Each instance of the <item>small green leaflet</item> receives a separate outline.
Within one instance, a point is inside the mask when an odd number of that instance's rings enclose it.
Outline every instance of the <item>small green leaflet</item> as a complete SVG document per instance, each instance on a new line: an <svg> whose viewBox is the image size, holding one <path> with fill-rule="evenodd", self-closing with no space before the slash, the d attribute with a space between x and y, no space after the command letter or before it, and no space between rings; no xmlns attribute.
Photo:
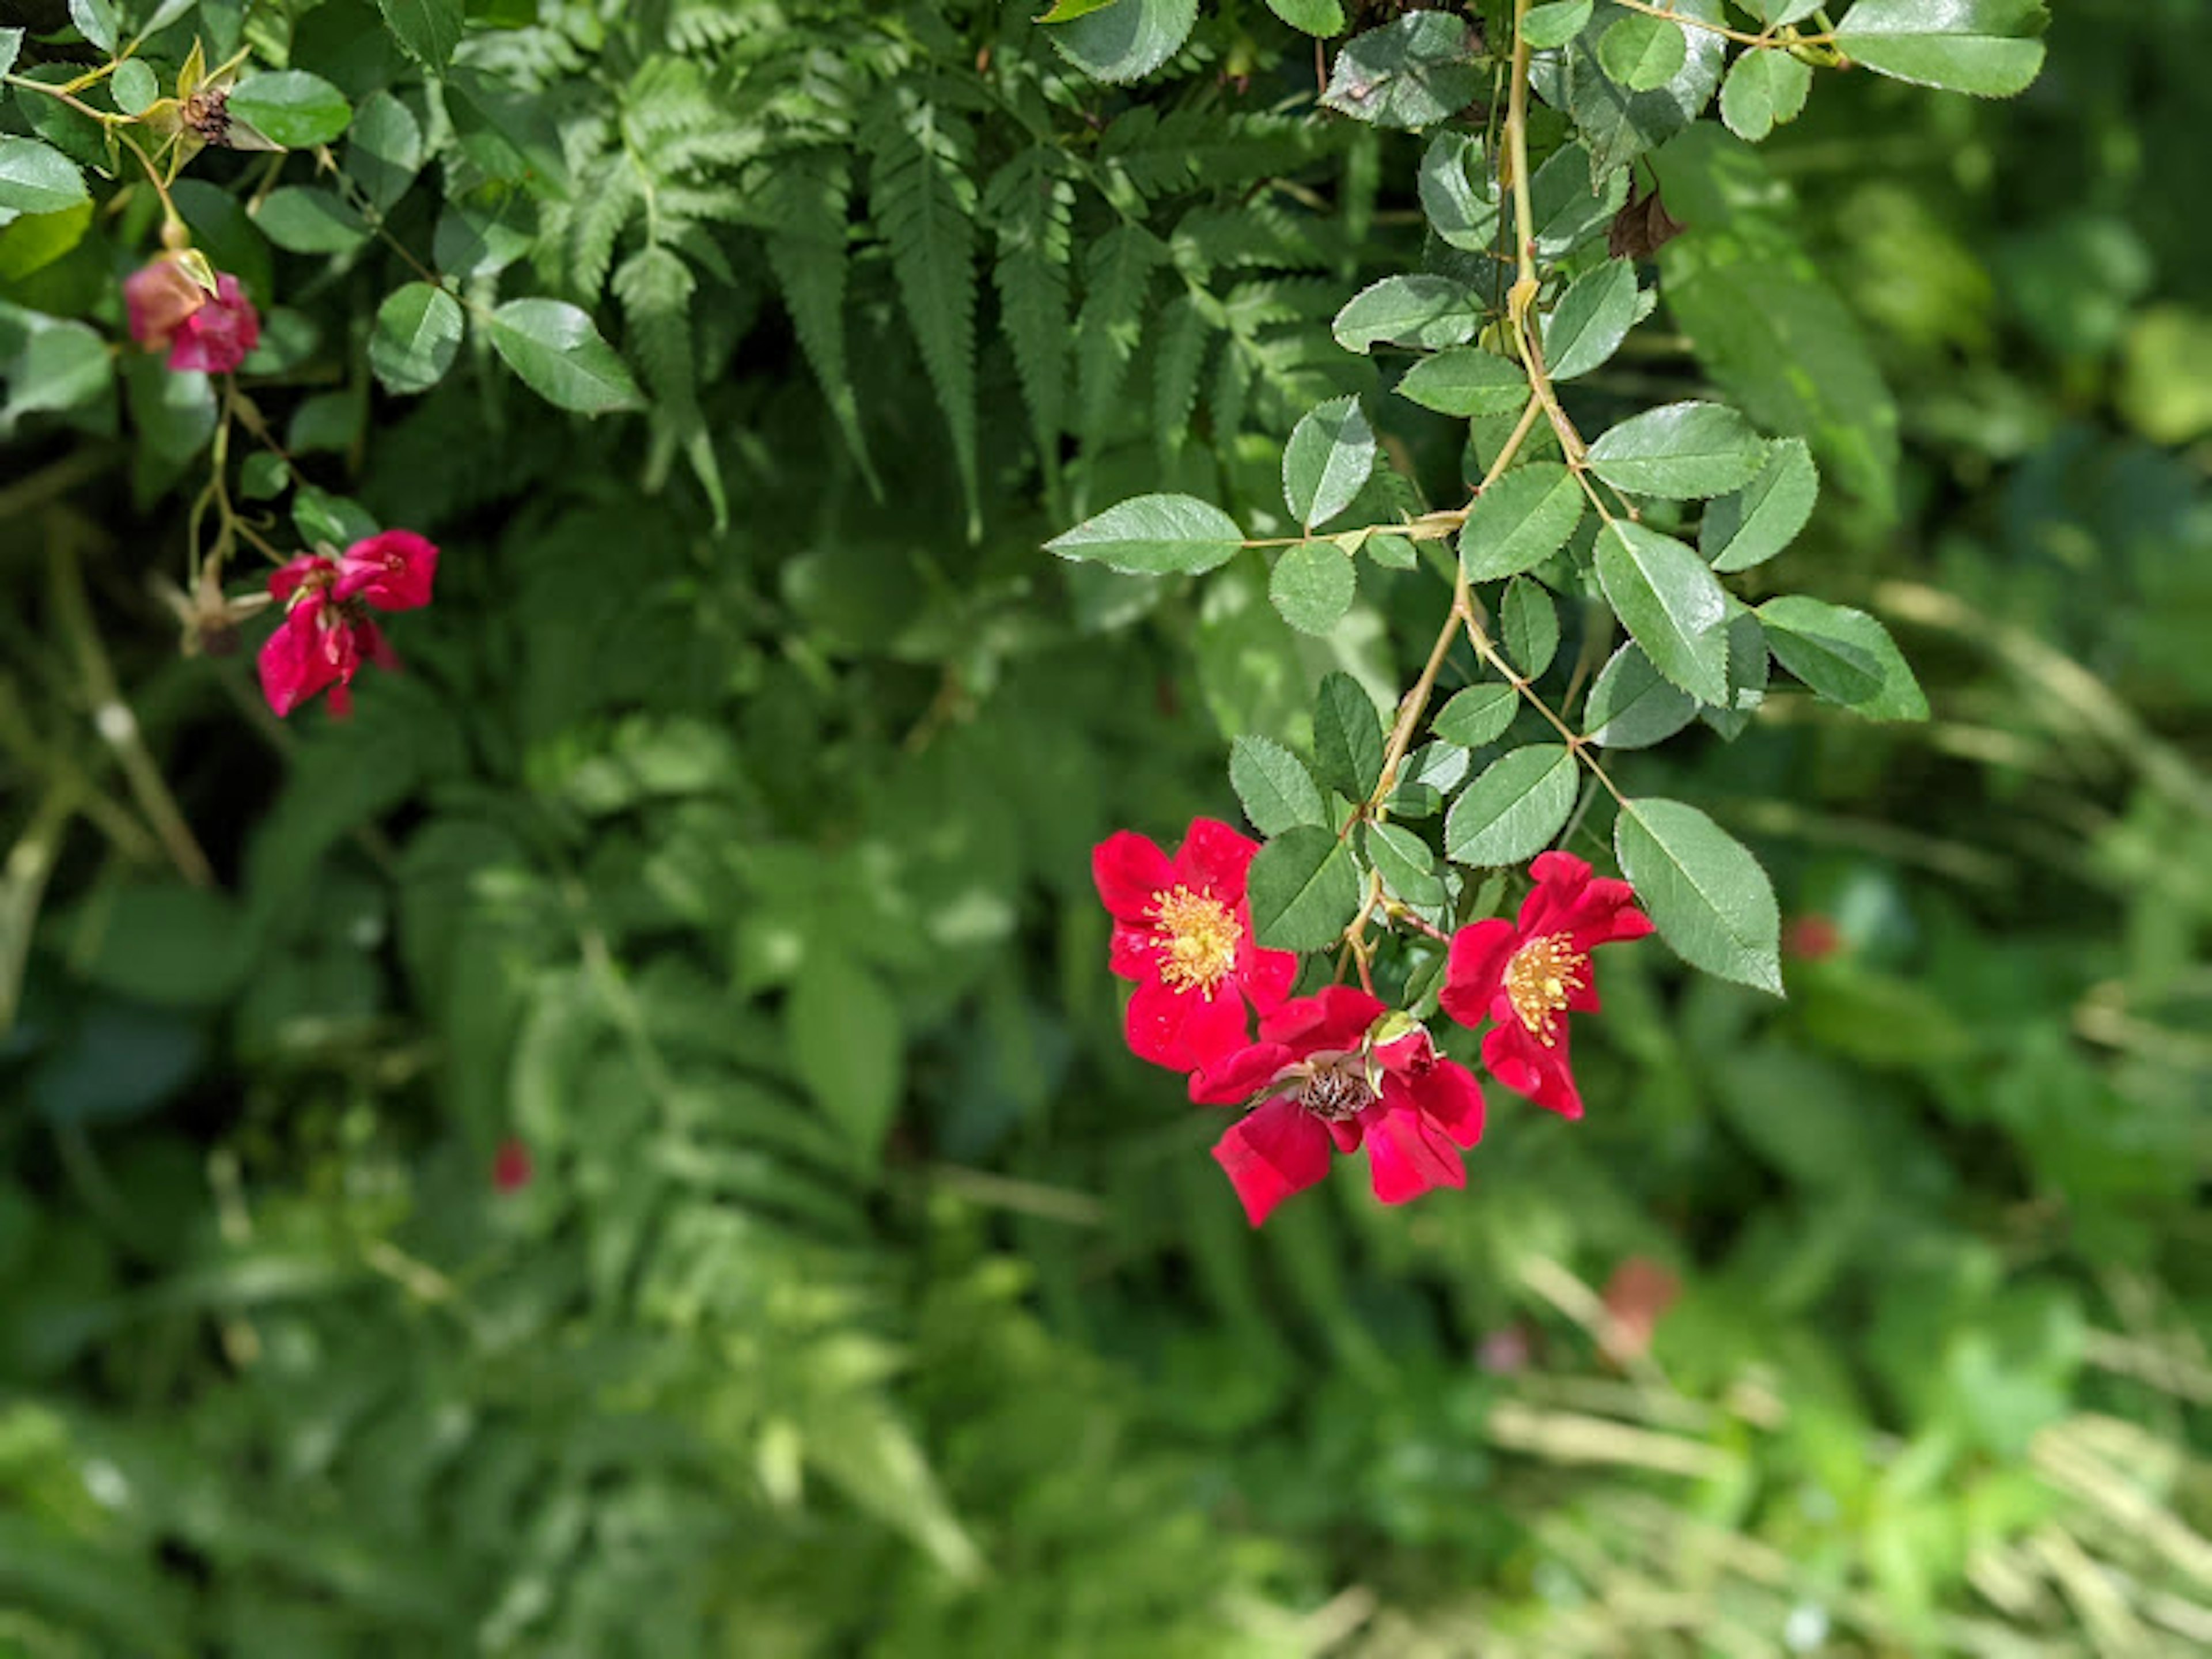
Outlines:
<svg viewBox="0 0 2212 1659"><path fill-rule="evenodd" d="M1534 461L1508 472L1482 490L1470 507L1458 541L1462 562L1470 580L1489 580L1514 575L1543 563L1565 543L1583 517L1583 498L1580 483L1563 464Z"/></svg>
<svg viewBox="0 0 2212 1659"><path fill-rule="evenodd" d="M1298 825L1326 825L1326 811L1322 794L1302 762L1288 749L1265 736L1248 735L1237 737L1232 744L1229 768L1231 781L1252 826L1264 836L1274 836Z"/></svg>
<svg viewBox="0 0 2212 1659"><path fill-rule="evenodd" d="M1523 20L1522 37L1534 50L1542 51L1561 46L1578 34L1591 19L1594 0L1547 0L1546 3L1533 5Z"/></svg>
<svg viewBox="0 0 2212 1659"><path fill-rule="evenodd" d="M643 400L628 368L599 332L588 314L565 301L534 298L512 301L499 307L484 323L493 349L533 391L559 407L588 416L641 407Z"/></svg>
<svg viewBox="0 0 2212 1659"><path fill-rule="evenodd" d="M86 40L104 52L112 54L118 46L118 24L114 9L108 0L69 0L68 10L72 22Z"/></svg>
<svg viewBox="0 0 2212 1659"><path fill-rule="evenodd" d="M1756 611L1773 653L1783 666L1824 698L1873 720L1918 721L1929 718L1929 708L1919 684L1881 623L1863 612L1801 596L1785 596L1769 600Z"/></svg>
<svg viewBox="0 0 2212 1659"><path fill-rule="evenodd" d="M230 94L228 107L232 118L242 120L275 144L288 149L307 149L335 140L344 131L351 118L351 107L337 88L319 76L301 70L288 70L261 73L240 83Z"/></svg>
<svg viewBox="0 0 2212 1659"><path fill-rule="evenodd" d="M1525 577L1516 577L1508 586L1500 611L1500 629L1506 653L1530 679L1541 676L1553 662L1559 643L1560 631L1554 603L1549 592L1539 583Z"/></svg>
<svg viewBox="0 0 2212 1659"><path fill-rule="evenodd" d="M1328 635L1342 621L1356 597L1357 580L1353 557L1334 540L1317 539L1298 543L1281 551L1270 574L1269 600L1287 623L1299 632L1316 636Z"/></svg>
<svg viewBox="0 0 2212 1659"><path fill-rule="evenodd" d="M1048 25L1065 23L1116 3L1118 0L1055 0L1048 10L1035 19L1037 23Z"/></svg>
<svg viewBox="0 0 2212 1659"><path fill-rule="evenodd" d="M1709 567L1688 546L1639 524L1623 520L1607 524L1597 538L1595 563L1604 593L1624 625L1664 677L1703 703L1722 704L1728 699L1728 599Z"/></svg>
<svg viewBox="0 0 2212 1659"><path fill-rule="evenodd" d="M1081 10L1063 21L1051 13L1045 20L1054 23L1048 36L1063 56L1091 78L1116 85L1139 80L1159 69L1182 46L1198 15L1196 0L1115 0L1108 6Z"/></svg>
<svg viewBox="0 0 2212 1659"><path fill-rule="evenodd" d="M1808 522L1818 496L1819 476L1808 447L1802 438L1776 441L1758 475L1741 491L1717 499L1706 509L1699 532L1699 549L1717 572L1732 572L1751 568L1775 556L1790 544Z"/></svg>
<svg viewBox="0 0 2212 1659"><path fill-rule="evenodd" d="M1317 38L1330 38L1344 33L1347 22L1340 0L1267 0L1268 8L1293 27Z"/></svg>
<svg viewBox="0 0 2212 1659"><path fill-rule="evenodd" d="M40 214L58 211L90 199L77 167L60 152L39 140L15 136L0 136L0 208L24 214Z"/></svg>
<svg viewBox="0 0 2212 1659"><path fill-rule="evenodd" d="M1638 294L1633 262L1615 258L1576 279L1543 323L1543 346L1547 368L1554 380L1571 380L1601 366L1616 351L1636 319Z"/></svg>
<svg viewBox="0 0 2212 1659"><path fill-rule="evenodd" d="M875 973L843 951L818 940L807 950L783 1008L790 1066L828 1118L841 1130L860 1167L872 1172L880 1163L883 1144L896 1113L902 1079L903 1040L900 1009Z"/></svg>
<svg viewBox="0 0 2212 1659"><path fill-rule="evenodd" d="M2046 48L2038 37L2048 21L2043 0L1858 0L1837 27L1833 44L1856 63L1877 73L1915 83L1985 97L2011 97L2026 88L2040 71Z"/></svg>
<svg viewBox="0 0 2212 1659"><path fill-rule="evenodd" d="M1577 799L1577 767L1573 754L1563 744L1540 743L1514 750L1486 769L1455 801L1445 823L1445 854L1455 862L1476 867L1522 863L1543 850L1565 823Z"/></svg>
<svg viewBox="0 0 2212 1659"><path fill-rule="evenodd" d="M1397 393L1420 406L1444 415L1462 417L1515 413L1523 408L1531 395L1527 380L1520 368L1480 347L1466 346L1446 349L1416 362L1396 386Z"/></svg>
<svg viewBox="0 0 2212 1659"><path fill-rule="evenodd" d="M0 405L0 430L23 416L37 411L73 410L111 393L115 368L105 339L84 324L21 313L32 319L20 349L10 358L0 358L0 373L6 376L9 396Z"/></svg>
<svg viewBox="0 0 2212 1659"><path fill-rule="evenodd" d="M1723 120L1731 132L1749 143L1761 143L1777 125L1790 121L1802 112L1809 94L1814 74L1810 66L1785 52L1776 50L1746 50L1730 68L1721 91L1720 107Z"/></svg>
<svg viewBox="0 0 2212 1659"><path fill-rule="evenodd" d="M1747 11L1758 21L1770 27L1779 27L1801 21L1820 9L1828 0L1739 0Z"/></svg>
<svg viewBox="0 0 2212 1659"><path fill-rule="evenodd" d="M1254 926L1254 943L1261 948L1305 951L1322 951L1334 944L1358 908L1361 881L1348 848L1333 830L1316 825L1296 825L1268 842L1253 860L1247 875L1247 896Z"/></svg>
<svg viewBox="0 0 2212 1659"><path fill-rule="evenodd" d="M404 105L388 93L378 92L362 103L349 131L343 169L380 210L392 206L405 191L422 165L422 137L418 121Z"/></svg>
<svg viewBox="0 0 2212 1659"><path fill-rule="evenodd" d="M1626 493L1668 499L1718 495L1743 487L1757 474L1765 458L1765 444L1739 412L1723 404L1689 400L1647 410L1607 430L1589 447L1588 463L1601 479Z"/></svg>
<svg viewBox="0 0 2212 1659"><path fill-rule="evenodd" d="M18 27L0 28L0 74L9 73L14 68L24 36L24 29Z"/></svg>
<svg viewBox="0 0 2212 1659"><path fill-rule="evenodd" d="M1432 229L1448 246L1468 252L1488 252L1498 245L1502 203L1494 178L1484 162L1483 142L1479 136L1445 130L1437 133L1425 153L1418 177L1418 193Z"/></svg>
<svg viewBox="0 0 2212 1659"><path fill-rule="evenodd" d="M1645 747L1663 740L1690 723L1698 713L1696 702L1662 677L1640 647L1631 641L1613 655L1593 684L1583 714L1589 741L1615 750Z"/></svg>
<svg viewBox="0 0 2212 1659"><path fill-rule="evenodd" d="M1465 284L1442 276L1418 275L1386 277L1362 290L1341 308L1332 325L1335 339L1347 350L1364 354L1378 343L1421 349L1460 345L1472 339L1481 319L1480 302Z"/></svg>
<svg viewBox="0 0 2212 1659"><path fill-rule="evenodd" d="M1411 752L1401 768L1398 783L1389 799L1389 808L1394 817L1420 818L1433 817L1443 809L1443 793L1455 788L1466 777L1471 763L1468 751L1446 742L1432 742Z"/></svg>
<svg viewBox="0 0 2212 1659"><path fill-rule="evenodd" d="M1781 995L1779 913L1771 883L1751 853L1695 807L1661 798L1626 802L1615 823L1615 847L1619 862L1659 933L1686 963L1725 979Z"/></svg>
<svg viewBox="0 0 2212 1659"><path fill-rule="evenodd" d="M1537 227L1535 240L1539 257L1548 259L1564 258L1583 242L1603 232L1626 200L1628 185L1626 176L1616 173L1600 180L1593 179L1591 154L1579 143L1569 143L1538 167L1530 182L1531 204Z"/></svg>
<svg viewBox="0 0 2212 1659"><path fill-rule="evenodd" d="M1378 453L1375 435L1356 397L1344 397L1320 404L1300 420L1285 448L1282 467L1285 501L1295 520L1309 529L1337 515L1350 505L1373 471Z"/></svg>
<svg viewBox="0 0 2212 1659"><path fill-rule="evenodd" d="M454 361L463 335L464 319L460 305L451 295L425 282L408 283L388 296L378 310L369 344L369 362L379 380L391 392L404 395L424 392L442 379Z"/></svg>
<svg viewBox="0 0 2212 1659"><path fill-rule="evenodd" d="M1445 884L1437 872L1434 853L1419 837L1400 826L1371 822L1364 826L1364 842L1370 863L1382 877L1387 888L1407 902L1420 908L1431 908L1443 903L1448 896Z"/></svg>
<svg viewBox="0 0 2212 1659"><path fill-rule="evenodd" d="M1466 688L1454 695L1431 720L1431 730L1437 738L1463 749L1475 749L1495 741L1510 727L1519 702L1519 695L1513 686L1500 683L1486 683Z"/></svg>
<svg viewBox="0 0 2212 1659"><path fill-rule="evenodd" d="M1314 720L1316 769L1322 782L1352 801L1364 800L1379 781L1384 752L1378 714L1366 691L1346 673L1334 671L1325 675L1317 690Z"/></svg>
<svg viewBox="0 0 2212 1659"><path fill-rule="evenodd" d="M143 61L134 58L118 64L110 78L110 88L118 109L126 115L138 116L159 99L159 82L153 69Z"/></svg>
<svg viewBox="0 0 2212 1659"><path fill-rule="evenodd" d="M1123 501L1045 544L1047 550L1064 558L1092 562L1133 574L1196 574L1218 568L1239 550L1243 538L1235 521L1216 507L1190 496L1156 493Z"/></svg>
<svg viewBox="0 0 2212 1659"><path fill-rule="evenodd" d="M313 254L342 253L358 246L369 235L368 222L335 191L307 185L283 185L270 193L252 217L269 241L289 252Z"/></svg>
<svg viewBox="0 0 2212 1659"><path fill-rule="evenodd" d="M1338 53L1322 104L1327 107L1378 126L1411 130L1431 125L1455 115L1483 94L1487 83L1476 64L1476 39L1466 18L1450 11L1414 11L1356 37Z"/></svg>
<svg viewBox="0 0 2212 1659"><path fill-rule="evenodd" d="M1681 25L1643 13L1632 13L1610 24L1598 40L1597 58L1607 76L1633 92L1650 92L1663 87L1682 70L1688 57L1687 42Z"/></svg>
<svg viewBox="0 0 2212 1659"><path fill-rule="evenodd" d="M1538 92L1556 107L1564 103L1590 151L1595 175L1626 185L1619 175L1623 164L1673 138L1695 119L1717 87L1724 59L1725 44L1721 36L1702 27L1676 28L1685 50L1681 62L1665 82L1644 90L1626 86L1608 73L1598 53L1614 26L1635 15L1613 0L1602 0L1575 49L1562 53L1555 66L1540 66ZM1723 0L1668 0L1668 9L1690 23L1722 23Z"/></svg>
<svg viewBox="0 0 2212 1659"><path fill-rule="evenodd" d="M1770 653L1767 639L1756 615L1730 595L1728 624L1728 701L1724 706L1701 708L1699 719L1729 742L1734 740L1749 724L1752 716L1763 703L1769 678Z"/></svg>
<svg viewBox="0 0 2212 1659"><path fill-rule="evenodd" d="M450 61L464 32L464 7L461 0L378 0L379 7L393 37L409 55L435 73L441 72Z"/></svg>

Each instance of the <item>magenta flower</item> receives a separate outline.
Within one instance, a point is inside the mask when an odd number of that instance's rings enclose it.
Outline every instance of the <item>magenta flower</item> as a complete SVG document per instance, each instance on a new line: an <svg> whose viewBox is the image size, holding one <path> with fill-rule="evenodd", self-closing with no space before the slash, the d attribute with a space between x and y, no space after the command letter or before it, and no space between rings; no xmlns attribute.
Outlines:
<svg viewBox="0 0 2212 1659"><path fill-rule="evenodd" d="M260 329L257 313L234 275L216 272L211 290L191 272L192 261L206 271L204 258L172 252L159 258L125 279L123 285L131 335L148 352L168 351L168 367L173 370L227 373L236 369L258 343Z"/></svg>
<svg viewBox="0 0 2212 1659"><path fill-rule="evenodd" d="M404 530L385 532L356 543L336 560L324 554L300 554L270 574L269 592L287 605L286 617L262 647L257 662L264 696L275 714L284 717L309 697L328 688L331 713L342 718L350 710L349 684L364 659L390 671L399 665L369 611L393 611L421 607L429 601L440 551L423 537Z"/></svg>

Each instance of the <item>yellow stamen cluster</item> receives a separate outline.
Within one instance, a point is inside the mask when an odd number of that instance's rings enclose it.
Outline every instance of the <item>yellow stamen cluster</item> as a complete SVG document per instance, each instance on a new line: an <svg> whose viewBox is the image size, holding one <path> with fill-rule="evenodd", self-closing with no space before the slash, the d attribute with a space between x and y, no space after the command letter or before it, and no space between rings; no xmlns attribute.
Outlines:
<svg viewBox="0 0 2212 1659"><path fill-rule="evenodd" d="M1504 968L1504 984L1507 995L1523 1025L1547 1048L1555 1045L1555 1017L1567 1008L1571 994L1584 988L1588 957L1573 950L1571 935L1559 933L1531 939L1516 952Z"/></svg>
<svg viewBox="0 0 2212 1659"><path fill-rule="evenodd" d="M1210 896L1178 886L1156 893L1154 931L1165 941L1158 957L1161 981L1174 990L1197 989L1209 997L1233 969L1243 931L1230 908Z"/></svg>

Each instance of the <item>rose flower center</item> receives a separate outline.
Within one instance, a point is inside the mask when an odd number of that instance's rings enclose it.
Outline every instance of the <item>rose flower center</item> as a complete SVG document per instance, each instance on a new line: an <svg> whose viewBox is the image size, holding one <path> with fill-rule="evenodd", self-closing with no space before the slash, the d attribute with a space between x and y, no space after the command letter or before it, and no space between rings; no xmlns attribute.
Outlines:
<svg viewBox="0 0 2212 1659"><path fill-rule="evenodd" d="M1162 981L1176 990L1197 989L1209 997L1232 969L1243 931L1230 908L1213 897L1179 886L1156 894L1154 932L1164 940L1158 960Z"/></svg>
<svg viewBox="0 0 2212 1659"><path fill-rule="evenodd" d="M1315 1115L1328 1121L1344 1121L1356 1116L1378 1098L1368 1081L1363 1055L1354 1053L1314 1054L1293 1070L1304 1075L1298 1094L1299 1104Z"/></svg>
<svg viewBox="0 0 2212 1659"><path fill-rule="evenodd" d="M1567 1008L1571 993L1584 988L1588 957L1573 950L1570 934L1559 933L1538 937L1523 945L1509 961L1504 973L1504 988L1522 1024L1547 1047L1555 1044L1554 1018Z"/></svg>

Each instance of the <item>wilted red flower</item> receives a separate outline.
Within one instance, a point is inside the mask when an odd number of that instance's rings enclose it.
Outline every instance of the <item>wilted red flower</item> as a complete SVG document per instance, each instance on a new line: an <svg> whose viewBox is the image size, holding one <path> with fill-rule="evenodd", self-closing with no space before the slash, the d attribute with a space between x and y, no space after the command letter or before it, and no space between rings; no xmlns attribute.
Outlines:
<svg viewBox="0 0 2212 1659"><path fill-rule="evenodd" d="M1794 918L1783 932L1782 948L1785 956L1806 961L1820 961L1838 953L1844 945L1841 932L1832 919L1820 913L1810 913Z"/></svg>
<svg viewBox="0 0 2212 1659"><path fill-rule="evenodd" d="M1258 1042L1200 1071L1190 1082L1191 1097L1204 1104L1257 1102L1218 1141L1212 1154L1228 1175L1254 1226L1259 1225L1282 1199L1320 1182L1329 1168L1333 1151L1367 1150L1374 1192L1383 1203L1401 1203L1439 1186L1464 1187L1466 1172L1456 1149L1474 1146L1483 1131L1483 1100L1479 1083L1467 1068L1438 1055L1425 1029L1407 1020L1389 1021L1386 1005L1364 991L1339 985L1285 1004L1261 1017Z"/></svg>
<svg viewBox="0 0 2212 1659"><path fill-rule="evenodd" d="M1249 1036L1246 1000L1263 1013L1282 1003L1297 974L1296 954L1255 947L1246 892L1247 872L1259 845L1218 820L1194 819L1172 860L1146 836L1120 831L1093 849L1093 875L1102 901L1114 920L1110 963L1113 973L1138 982L1127 1012L1126 1032L1132 1050L1144 1059L1187 1073L1244 1046Z"/></svg>
<svg viewBox="0 0 2212 1659"><path fill-rule="evenodd" d="M534 1175L534 1162L527 1145L518 1138L510 1137L501 1142L495 1152L492 1170L493 1182L497 1190L506 1194L517 1191L528 1185Z"/></svg>
<svg viewBox="0 0 2212 1659"><path fill-rule="evenodd" d="M1453 1018L1470 1028L1493 1020L1482 1042L1484 1064L1499 1082L1569 1119L1581 1116L1583 1107L1571 1072L1567 1013L1599 1011L1589 953L1598 945L1644 936L1651 928L1626 881L1592 878L1591 866L1577 857L1554 850L1537 857L1531 868L1537 883L1514 922L1492 918L1461 929L1453 938L1441 1005Z"/></svg>
<svg viewBox="0 0 2212 1659"><path fill-rule="evenodd" d="M436 546L412 531L387 531L356 543L336 560L322 554L300 554L270 574L269 592L287 605L288 614L258 653L258 668L264 695L275 714L283 717L314 693L329 688L331 713L343 718L350 710L349 684L363 659L391 671L399 665L368 611L400 611L428 604L439 554Z"/></svg>
<svg viewBox="0 0 2212 1659"><path fill-rule="evenodd" d="M149 352L167 349L171 369L225 373L236 369L258 343L260 329L257 313L232 274L212 272L201 255L173 250L125 279L124 289L130 329L134 339ZM212 277L212 289L201 280L201 273Z"/></svg>

